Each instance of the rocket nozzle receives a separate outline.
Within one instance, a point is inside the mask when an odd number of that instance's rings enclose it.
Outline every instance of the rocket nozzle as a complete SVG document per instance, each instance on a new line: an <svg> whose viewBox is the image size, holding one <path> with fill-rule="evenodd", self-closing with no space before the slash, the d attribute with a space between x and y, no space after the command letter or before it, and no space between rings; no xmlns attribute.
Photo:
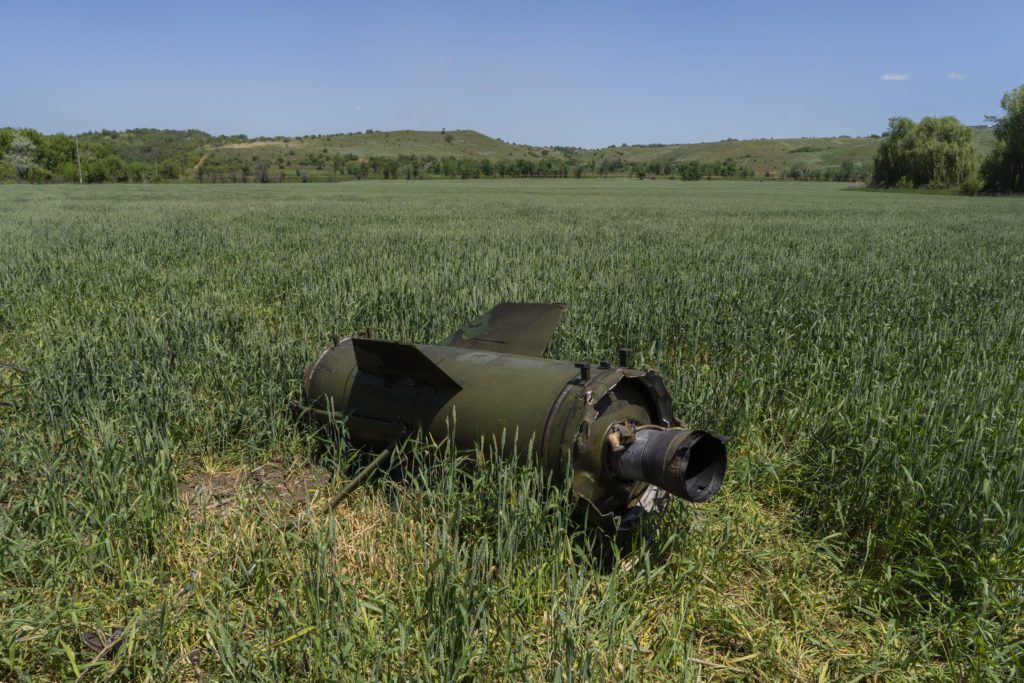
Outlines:
<svg viewBox="0 0 1024 683"><path fill-rule="evenodd" d="M677 429L638 428L635 432L632 441L618 453L611 456L609 466L615 474L628 480L643 481L692 502L705 502L717 493L723 481L727 462L725 445L721 437L706 431L685 432Z"/></svg>

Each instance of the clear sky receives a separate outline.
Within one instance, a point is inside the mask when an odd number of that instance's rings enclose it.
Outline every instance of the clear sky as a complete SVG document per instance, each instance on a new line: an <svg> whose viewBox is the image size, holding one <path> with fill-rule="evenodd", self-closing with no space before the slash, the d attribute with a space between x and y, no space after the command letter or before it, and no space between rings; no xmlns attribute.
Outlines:
<svg viewBox="0 0 1024 683"><path fill-rule="evenodd" d="M1024 0L979 2L668 2L306 2L300 1L63 2L0 0L0 126L34 127L46 133L142 127L195 128L218 134L291 135L377 129L472 129L518 143L599 147L620 143L685 142L738 138L862 134L884 131L890 116L952 115L969 124L981 124L985 114L999 114L1002 94L1024 82Z"/></svg>

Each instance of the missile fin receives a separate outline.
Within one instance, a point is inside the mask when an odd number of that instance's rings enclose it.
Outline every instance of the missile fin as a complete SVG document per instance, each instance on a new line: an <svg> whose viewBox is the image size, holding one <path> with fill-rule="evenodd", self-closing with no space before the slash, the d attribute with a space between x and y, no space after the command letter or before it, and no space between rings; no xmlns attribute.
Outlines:
<svg viewBox="0 0 1024 683"><path fill-rule="evenodd" d="M415 346L396 342L359 338L354 338L352 341L358 370L389 379L400 381L408 381L431 386L461 389L460 385L443 371L438 365Z"/></svg>
<svg viewBox="0 0 1024 683"><path fill-rule="evenodd" d="M507 303L499 304L454 333L443 345L503 353L533 356L542 356L552 337L565 308L565 304Z"/></svg>

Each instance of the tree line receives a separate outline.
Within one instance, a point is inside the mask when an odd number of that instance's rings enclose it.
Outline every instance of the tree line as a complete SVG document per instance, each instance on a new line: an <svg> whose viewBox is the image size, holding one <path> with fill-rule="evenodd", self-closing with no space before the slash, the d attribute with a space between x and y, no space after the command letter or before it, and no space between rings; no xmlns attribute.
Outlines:
<svg viewBox="0 0 1024 683"><path fill-rule="evenodd" d="M74 137L61 133L46 135L32 129L0 128L0 182L153 182L191 180L202 182L286 182L375 178L394 179L453 178L555 178L624 175L640 178L677 177L684 180L754 177L754 171L730 158L723 161L669 161L625 162L618 158L589 162L574 156L567 159L544 155L539 158L492 159L454 156L410 155L360 158L352 154L309 153L294 165L282 155L268 161L255 155L245 160L241 153L204 156L204 147L245 140L245 136L211 136L200 131L161 131L142 129L120 132L106 130Z"/></svg>
<svg viewBox="0 0 1024 683"><path fill-rule="evenodd" d="M394 179L449 178L544 178L628 176L641 179L662 177L695 180L710 178L754 178L754 169L732 158L719 161L681 160L628 161L619 154L586 160L573 148L555 148L564 154L549 156L546 148L538 158L493 159L453 156L370 156L362 159L352 154L310 152L302 159L286 159L284 151L275 159L222 152L206 155L206 151L228 143L247 141L247 136L213 136L198 130L174 131L139 129L119 132L103 130L74 137L62 133L46 135L29 128L0 128L0 182L151 182L193 180L200 182L286 182L375 178ZM976 149L972 129L952 117L926 117L918 122L901 116L890 119L888 132L883 136L870 169L846 160L837 167L814 168L798 163L777 173L777 177L798 180L868 181L875 187L957 189L968 194L1024 192L1024 85L1002 97L1003 117L991 117L997 145L983 160Z"/></svg>
<svg viewBox="0 0 1024 683"><path fill-rule="evenodd" d="M89 132L76 137L60 133L47 135L30 128L0 128L0 181L40 182L155 182L181 179L190 175L202 156L204 146L246 140L245 136L213 136L198 130L166 131L146 129Z"/></svg>
<svg viewBox="0 0 1024 683"><path fill-rule="evenodd" d="M283 152L272 160L255 155L245 158L241 152L204 156L204 146L246 139L244 135L215 138L200 131L103 131L83 134L77 138L63 134L45 135L31 129L1 128L0 133L0 182L78 182L78 161L81 160L82 182L151 182L193 180L201 183L220 182L306 182L373 178L394 179L453 178L546 178L627 176L637 178L676 178L687 181L726 178L754 178L754 169L734 159L707 161L694 160L674 161L667 160L631 161L617 157L588 160L575 156L503 159L427 155L371 156L362 158L346 153L313 152L291 159ZM849 160L837 167L813 168L797 163L773 176L786 179L854 181L866 179L866 171Z"/></svg>
<svg viewBox="0 0 1024 683"><path fill-rule="evenodd" d="M919 123L903 116L892 118L874 159L872 185L885 188L918 188L957 189L967 194L1024 192L1024 85L1004 95L1001 104L1005 114L1001 117L989 117L994 124L996 146L985 159L981 159L976 147L972 129L952 117L925 117Z"/></svg>
<svg viewBox="0 0 1024 683"><path fill-rule="evenodd" d="M352 154L311 153L298 160L299 166L281 156L271 162L254 157L248 161L238 155L224 156L208 160L195 173L198 182L282 182L376 178L391 179L454 178L547 178L627 176L638 178L675 177L684 180L696 180L708 178L752 178L756 172L732 159L707 162L695 161L673 162L623 162L618 159L592 163L578 159L542 158L493 159L452 156L412 155L360 158ZM837 171L835 175L816 174L817 179L840 179Z"/></svg>

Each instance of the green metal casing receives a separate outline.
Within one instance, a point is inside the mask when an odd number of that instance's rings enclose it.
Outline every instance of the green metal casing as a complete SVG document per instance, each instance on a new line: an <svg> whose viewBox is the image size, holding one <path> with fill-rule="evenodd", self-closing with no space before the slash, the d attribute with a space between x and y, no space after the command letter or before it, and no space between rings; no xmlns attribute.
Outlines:
<svg viewBox="0 0 1024 683"><path fill-rule="evenodd" d="M538 357L448 346L410 345L348 337L325 349L316 361L307 367L303 382L303 402L310 416L322 422L345 422L350 441L356 446L383 447L404 432L440 440L448 437L460 450L494 446L502 457L533 457L557 479L571 471L573 491L604 515L622 514L649 486L642 482L624 482L612 475L606 464L606 436L612 424L628 418L639 424L675 426L671 401L660 375L654 372L604 365L584 369L572 363Z"/></svg>

